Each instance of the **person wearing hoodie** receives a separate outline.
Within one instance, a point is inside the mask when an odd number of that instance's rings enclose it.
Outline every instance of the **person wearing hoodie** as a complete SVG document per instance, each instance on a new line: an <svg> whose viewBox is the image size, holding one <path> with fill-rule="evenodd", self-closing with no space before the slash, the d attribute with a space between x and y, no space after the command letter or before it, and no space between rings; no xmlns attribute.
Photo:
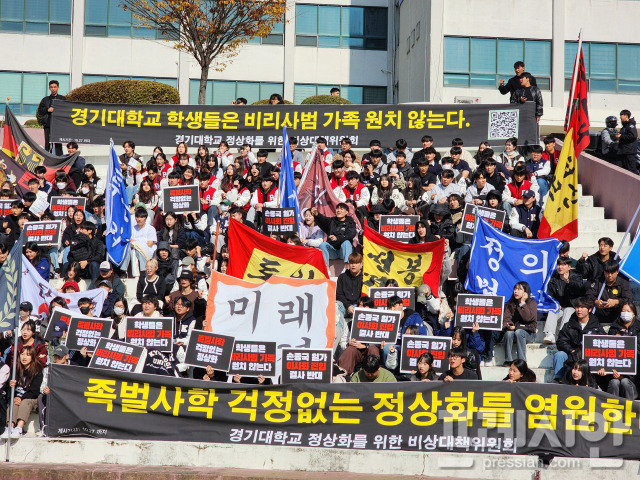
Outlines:
<svg viewBox="0 0 640 480"><path fill-rule="evenodd" d="M180 262L178 259L171 255L171 247L168 241L160 241L154 257L158 264L157 274L164 279L166 287L165 291L161 296L162 299L171 292L171 289L177 279Z"/></svg>
<svg viewBox="0 0 640 480"><path fill-rule="evenodd" d="M591 334L604 335L606 334L595 315L590 312L593 307L593 301L585 297L580 297L573 301L575 312L564 326L560 330L556 344L558 349L553 358L554 372L554 380L560 384L565 368L572 365L579 360L582 350L582 340L584 335Z"/></svg>
<svg viewBox="0 0 640 480"><path fill-rule="evenodd" d="M493 189L487 194L486 199L486 206L495 210L502 211L506 211L502 204L502 195L497 189ZM502 226L502 232L509 234L511 230L509 220L505 214L505 219Z"/></svg>
<svg viewBox="0 0 640 480"><path fill-rule="evenodd" d="M87 221L82 223L79 229L72 237L67 262L63 267L63 274L66 272L72 262L77 262L80 266L82 275L90 278L94 281L99 277L100 264L106 256L106 250L105 246L100 239L94 238L96 228L93 223Z"/></svg>
<svg viewBox="0 0 640 480"><path fill-rule="evenodd" d="M511 229L511 235L520 238L537 238L538 228L539 230L542 215L541 208L537 205L535 192L532 190L524 190L522 194L523 203L512 209L509 217L509 221Z"/></svg>
<svg viewBox="0 0 640 480"><path fill-rule="evenodd" d="M437 239L444 238L451 243L454 239L456 232L451 218L449 206L445 204L436 204L431 207L430 216L430 224L431 232Z"/></svg>
<svg viewBox="0 0 640 480"><path fill-rule="evenodd" d="M638 174L636 163L636 156L638 148L638 137L635 119L631 117L631 112L625 109L620 112L620 119L622 127L616 137L618 140L618 147L616 160L615 164L635 174Z"/></svg>

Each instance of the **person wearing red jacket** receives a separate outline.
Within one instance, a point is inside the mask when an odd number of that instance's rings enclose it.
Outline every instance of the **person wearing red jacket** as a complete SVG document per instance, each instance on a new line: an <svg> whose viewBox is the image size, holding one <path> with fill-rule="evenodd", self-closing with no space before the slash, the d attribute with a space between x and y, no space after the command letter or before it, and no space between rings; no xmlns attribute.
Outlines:
<svg viewBox="0 0 640 480"><path fill-rule="evenodd" d="M206 172L200 172L198 176L199 186L199 196L202 210L207 216L208 226L213 225L214 220L218 213L218 209L212 203L213 197L216 191L216 190L210 183L210 174Z"/></svg>
<svg viewBox="0 0 640 480"><path fill-rule="evenodd" d="M21 337L18 341L18 353L22 350L23 346L32 346L35 350L37 359L43 366L43 367L47 365L48 353L45 341L36 332L36 325L33 320L29 320L23 324L21 331ZM7 364L12 367L13 363L14 349L15 345L13 345L7 357Z"/></svg>

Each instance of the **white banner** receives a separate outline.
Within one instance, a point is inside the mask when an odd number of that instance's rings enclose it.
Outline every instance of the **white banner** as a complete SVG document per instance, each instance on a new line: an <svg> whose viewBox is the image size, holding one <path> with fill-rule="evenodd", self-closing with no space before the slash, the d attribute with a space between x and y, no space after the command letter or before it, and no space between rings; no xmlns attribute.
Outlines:
<svg viewBox="0 0 640 480"><path fill-rule="evenodd" d="M67 304L67 308L75 312L80 313L77 303L79 299L86 297L92 300L92 312L95 317L100 315L107 293L105 289L100 288L74 293L63 293L59 292L43 279L27 258L23 256L22 267L22 283L21 302L29 301L33 306L33 315L39 315L43 311L48 312L48 307L50 303L54 298L59 296L65 298Z"/></svg>
<svg viewBox="0 0 640 480"><path fill-rule="evenodd" d="M272 276L267 282L256 284L218 273L212 272L211 283L206 317L208 321L207 330L219 334L232 336L238 340L271 341L277 343L277 375L280 376L280 365L281 349L287 347L332 348L335 334L335 282L329 279L300 279Z"/></svg>

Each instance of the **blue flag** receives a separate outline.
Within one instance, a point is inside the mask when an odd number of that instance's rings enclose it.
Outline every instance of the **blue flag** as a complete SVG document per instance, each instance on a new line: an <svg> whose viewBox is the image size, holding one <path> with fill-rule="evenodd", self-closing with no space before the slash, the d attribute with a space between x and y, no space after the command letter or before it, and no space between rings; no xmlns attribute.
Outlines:
<svg viewBox="0 0 640 480"><path fill-rule="evenodd" d="M625 255L620 265L620 271L636 283L640 284L640 244L638 241L638 237L640 233L640 226L635 235L634 240Z"/></svg>
<svg viewBox="0 0 640 480"><path fill-rule="evenodd" d="M127 255L132 234L132 229L131 216L127 203L127 199L125 185L120 166L119 160L114 149L113 141L111 141L111 156L108 169L108 179L109 183L106 190L106 206L105 211L107 227L106 230L106 247L109 260L116 265L121 265Z"/></svg>
<svg viewBox="0 0 640 480"><path fill-rule="evenodd" d="M21 300L22 262L22 247L24 243L24 230L18 240L12 247L5 261L0 268L0 332L4 332L10 330L14 330L19 323L19 307Z"/></svg>
<svg viewBox="0 0 640 480"><path fill-rule="evenodd" d="M547 286L556 266L561 244L557 239L522 239L509 236L490 226L482 217L478 216L478 221L471 248L471 254L465 288L472 293L504 296L506 301L512 297L514 285L523 280L530 285L533 299L537 301L538 311L545 312L551 311L558 312L559 304L547 294Z"/></svg>
<svg viewBox="0 0 640 480"><path fill-rule="evenodd" d="M300 221L300 211L298 199L298 192L295 184L293 164L288 135L285 126L283 129L283 146L280 179L280 208L295 208L297 221Z"/></svg>

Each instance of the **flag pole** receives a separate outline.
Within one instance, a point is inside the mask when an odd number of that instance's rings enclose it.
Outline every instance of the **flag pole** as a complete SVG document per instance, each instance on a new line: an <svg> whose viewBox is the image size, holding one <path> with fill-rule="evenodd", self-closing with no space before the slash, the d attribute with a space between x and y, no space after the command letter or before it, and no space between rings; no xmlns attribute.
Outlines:
<svg viewBox="0 0 640 480"><path fill-rule="evenodd" d="M11 387L9 414L8 417L8 436L6 444L6 462L10 462L10 453L11 437L12 429L11 424L13 416L14 404L15 386ZM18 347L19 321L18 321L15 328L14 333L14 349L13 356L12 373L11 378L14 382L16 378L17 353ZM37 359L34 360L38 361ZM19 319L19 313L18 316Z"/></svg>
<svg viewBox="0 0 640 480"><path fill-rule="evenodd" d="M631 228L635 222L637 217L640 212L640 204L639 204L630 223L629 224L621 241L621 246L623 245L626 239L630 232ZM605 287L606 283L607 282L603 282L596 301L600 299ZM620 257L619 250L615 255L613 259L615 261ZM595 312L595 308L594 306L593 312ZM625 254L627 253L629 252L625 252Z"/></svg>
<svg viewBox="0 0 640 480"><path fill-rule="evenodd" d="M579 58L581 50L582 44L582 27L579 32L578 42L578 46L574 63L574 67L572 77L572 83L570 91L569 102L569 110L567 120L567 127L569 128L571 121L572 112L573 108L573 98L575 93L575 89L577 81L577 73L579 65Z"/></svg>

